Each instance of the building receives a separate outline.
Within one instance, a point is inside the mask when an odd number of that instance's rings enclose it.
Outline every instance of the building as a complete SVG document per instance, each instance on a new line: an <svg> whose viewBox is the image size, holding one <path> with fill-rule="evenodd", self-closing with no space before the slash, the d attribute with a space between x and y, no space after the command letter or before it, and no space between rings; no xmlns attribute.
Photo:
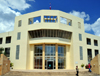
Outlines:
<svg viewBox="0 0 100 76"><path fill-rule="evenodd" d="M18 16L15 18L15 22L14 31L4 33L0 33L0 47L1 47L5 48L5 52L7 57L11 60L12 63L14 63L14 69L76 69L74 68L78 65L80 69L82 63L86 65L87 64L91 61L91 59L95 57L95 55L100 54L99 49L100 51L100 37L85 33L84 30L84 20L82 19L69 14L58 10L41 10L39 11L38 11L30 13L24 15Z"/></svg>

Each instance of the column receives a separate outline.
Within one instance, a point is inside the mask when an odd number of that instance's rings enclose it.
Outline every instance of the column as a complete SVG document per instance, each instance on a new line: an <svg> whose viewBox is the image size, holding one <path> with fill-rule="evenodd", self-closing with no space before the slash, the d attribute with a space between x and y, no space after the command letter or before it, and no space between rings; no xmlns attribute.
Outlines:
<svg viewBox="0 0 100 76"><path fill-rule="evenodd" d="M66 69L70 69L70 57L69 46L67 44L66 49Z"/></svg>
<svg viewBox="0 0 100 76"><path fill-rule="evenodd" d="M45 44L43 44L43 48L42 57L42 68L44 71L45 67Z"/></svg>
<svg viewBox="0 0 100 76"><path fill-rule="evenodd" d="M95 49L91 49L92 55L92 60L95 56Z"/></svg>
<svg viewBox="0 0 100 76"><path fill-rule="evenodd" d="M42 13L41 18L41 23L44 23L44 15Z"/></svg>
<svg viewBox="0 0 100 76"><path fill-rule="evenodd" d="M30 45L30 69L34 69L34 45Z"/></svg>
<svg viewBox="0 0 100 76"><path fill-rule="evenodd" d="M58 44L56 44L56 69L58 69Z"/></svg>

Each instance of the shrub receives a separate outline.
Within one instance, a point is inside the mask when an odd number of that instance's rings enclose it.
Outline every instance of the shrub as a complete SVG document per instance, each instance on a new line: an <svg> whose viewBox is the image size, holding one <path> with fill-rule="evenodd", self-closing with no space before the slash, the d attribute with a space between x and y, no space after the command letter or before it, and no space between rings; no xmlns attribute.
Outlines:
<svg viewBox="0 0 100 76"><path fill-rule="evenodd" d="M13 63L10 63L10 67L13 67Z"/></svg>
<svg viewBox="0 0 100 76"><path fill-rule="evenodd" d="M2 47L0 47L0 54L4 54L1 52L4 51L4 48Z"/></svg>
<svg viewBox="0 0 100 76"><path fill-rule="evenodd" d="M88 69L89 69L88 65L86 65L85 68Z"/></svg>
<svg viewBox="0 0 100 76"><path fill-rule="evenodd" d="M84 67L84 64L82 62L81 67Z"/></svg>

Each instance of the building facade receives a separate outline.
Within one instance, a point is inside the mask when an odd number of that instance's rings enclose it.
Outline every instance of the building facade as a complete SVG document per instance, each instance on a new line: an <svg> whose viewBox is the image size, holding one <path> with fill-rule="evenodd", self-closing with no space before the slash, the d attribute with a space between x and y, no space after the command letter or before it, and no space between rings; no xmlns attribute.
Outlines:
<svg viewBox="0 0 100 76"><path fill-rule="evenodd" d="M0 33L0 47L2 47L6 50L4 51L6 55L9 59L10 59L13 64L14 62L14 69L56 69L76 69L74 68L78 65L80 69L82 63L86 65L87 64L91 61L91 59L95 57L98 54L100 54L99 49L100 51L100 37L85 33L84 30L84 20L82 19L69 14L58 10L42 10L38 11L30 13L23 15L17 16L15 19L14 31L4 33Z"/></svg>

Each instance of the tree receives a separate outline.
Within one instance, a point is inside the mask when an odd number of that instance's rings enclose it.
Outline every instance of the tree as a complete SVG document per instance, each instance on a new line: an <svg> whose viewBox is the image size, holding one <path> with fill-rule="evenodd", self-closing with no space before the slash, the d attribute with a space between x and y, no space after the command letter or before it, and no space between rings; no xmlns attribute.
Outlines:
<svg viewBox="0 0 100 76"><path fill-rule="evenodd" d="M0 53L1 55L3 50L4 52L4 48L2 47L0 47Z"/></svg>

